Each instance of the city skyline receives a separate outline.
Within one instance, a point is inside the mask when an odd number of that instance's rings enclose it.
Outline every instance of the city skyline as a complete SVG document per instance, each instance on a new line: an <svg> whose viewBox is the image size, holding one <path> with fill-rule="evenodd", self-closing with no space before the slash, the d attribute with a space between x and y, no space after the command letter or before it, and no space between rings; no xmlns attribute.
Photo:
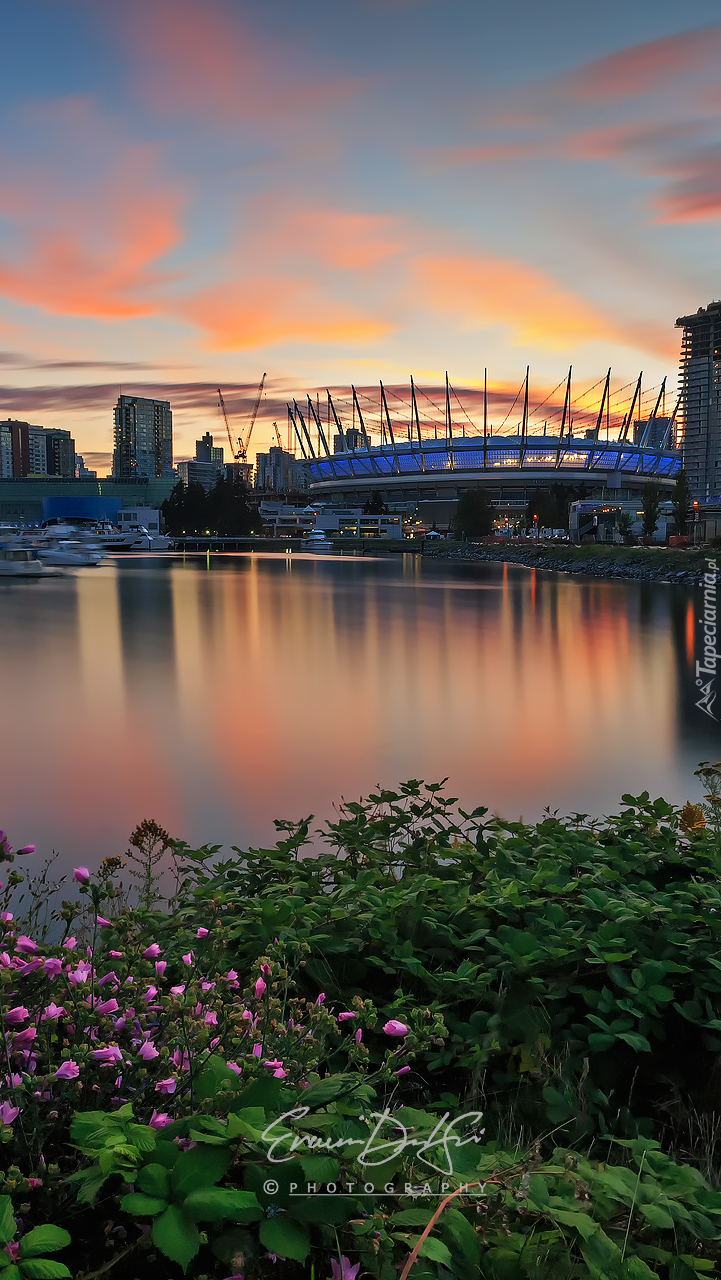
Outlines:
<svg viewBox="0 0 721 1280"><path fill-rule="evenodd" d="M172 402L176 458L191 457L195 439L208 429L223 443L215 389L220 384L239 425L250 409L261 369L270 372L251 452L268 450L279 409L298 390L419 380L479 389L487 366L492 393L513 396L526 363L539 393L552 389L571 362L579 385L590 385L611 364L617 386L644 372L644 385L675 384L680 343L674 320L707 304L720 292L708 270L717 249L721 186L717 175L721 97L716 70L721 41L716 8L706 0L625 7L615 0L594 14L557 1L540 12L523 0L501 14L466 0L361 0L340 10L324 0L302 13L287 0L271 4L166 0L99 10L83 1L34 0L2 19L8 64L0 94L4 122L0 198L0 413L70 430L90 467L110 471L112 406L122 392Z"/></svg>

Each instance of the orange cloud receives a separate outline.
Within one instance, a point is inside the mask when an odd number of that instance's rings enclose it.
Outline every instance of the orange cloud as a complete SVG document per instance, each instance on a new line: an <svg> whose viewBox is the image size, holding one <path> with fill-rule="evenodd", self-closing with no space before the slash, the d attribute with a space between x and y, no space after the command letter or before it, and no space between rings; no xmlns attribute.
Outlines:
<svg viewBox="0 0 721 1280"><path fill-rule="evenodd" d="M329 209L310 209L290 213L282 226L281 233L289 249L310 251L321 262L330 267L343 270L365 270L402 251L404 245L401 233L401 220L395 217L353 213Z"/></svg>
<svg viewBox="0 0 721 1280"><path fill-rule="evenodd" d="M426 254L413 260L417 284L435 309L453 315L464 329L485 328L501 324L511 329L515 344L530 343L551 350L568 349L580 343L618 337L608 322L581 299L563 290L543 273L517 260L477 256L437 257Z"/></svg>
<svg viewBox="0 0 721 1280"><path fill-rule="evenodd" d="M219 351L240 350L285 342L359 344L379 338L390 331L393 326L380 320L357 313L352 308L325 298L312 281L301 278L262 277L242 278L203 290L179 302L176 312L207 333L207 349Z"/></svg>
<svg viewBox="0 0 721 1280"><path fill-rule="evenodd" d="M3 239L11 244L11 250L0 248L0 295L24 305L35 306L48 313L118 320L158 312L157 287L169 278L155 266L183 238L178 219L180 196L176 185L161 175L159 149L154 145L130 144L117 135L113 125L96 115L88 100L68 99L30 110L24 122L44 159L32 168L26 162L3 156L0 184L0 213L5 223Z"/></svg>

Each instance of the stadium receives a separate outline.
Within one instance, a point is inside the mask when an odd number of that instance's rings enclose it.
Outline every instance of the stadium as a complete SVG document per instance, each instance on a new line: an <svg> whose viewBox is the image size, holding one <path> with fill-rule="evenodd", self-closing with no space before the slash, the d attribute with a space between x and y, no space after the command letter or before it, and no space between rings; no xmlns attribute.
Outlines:
<svg viewBox="0 0 721 1280"><path fill-rule="evenodd" d="M662 497L669 497L682 462L675 435L676 408L670 417L662 411L666 383L645 393L649 405L644 412L640 377L624 403L620 387L611 411L610 372L572 404L569 373L565 393L555 404L552 393L533 410L529 409L528 372L499 427L489 423L489 392L474 396L470 414L450 384L426 392L412 382L406 394L383 386L375 398L350 388L350 396L327 393L327 405L307 397L303 409L295 399L288 407L288 425L300 451L312 499L359 506L377 494L387 506L413 504L426 500L455 500L468 488L484 487L501 520L517 518L538 493L561 485L579 497L634 501L651 479L659 485ZM597 403L587 400L597 388ZM511 422L517 405L519 422ZM474 393L463 392L467 404Z"/></svg>

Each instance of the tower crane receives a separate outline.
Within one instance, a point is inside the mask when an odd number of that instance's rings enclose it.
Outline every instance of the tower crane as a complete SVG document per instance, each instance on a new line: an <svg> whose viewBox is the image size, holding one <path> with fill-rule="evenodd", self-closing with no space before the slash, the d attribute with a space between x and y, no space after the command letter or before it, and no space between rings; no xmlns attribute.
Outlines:
<svg viewBox="0 0 721 1280"><path fill-rule="evenodd" d="M282 450L283 447L279 430L277 422L273 422L273 426L275 433L277 441L278 447Z"/></svg>
<svg viewBox="0 0 721 1280"><path fill-rule="evenodd" d="M264 371L259 387L257 395L251 412L249 425L245 439L240 434L237 440L237 450L234 445L225 404L220 388L217 389L219 400L219 405L222 411L232 456L236 462L247 462L247 452L263 394L264 385L267 375Z"/></svg>

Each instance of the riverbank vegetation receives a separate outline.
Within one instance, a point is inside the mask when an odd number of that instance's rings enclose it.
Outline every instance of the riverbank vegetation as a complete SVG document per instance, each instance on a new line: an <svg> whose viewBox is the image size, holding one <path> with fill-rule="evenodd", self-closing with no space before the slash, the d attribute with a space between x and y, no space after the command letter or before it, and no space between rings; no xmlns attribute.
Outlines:
<svg viewBox="0 0 721 1280"><path fill-rule="evenodd" d="M54 908L48 875L22 877L7 838L0 846L6 870L0 959L4 1062L0 1262L7 1280L173 1277L419 1280L425 1278L680 1280L717 1273L721 1252L721 957L721 768L704 764L705 802L677 807L648 796L624 796L618 815L595 821L582 814L527 824L460 810L441 785L415 782L339 806L336 819L315 833L311 819L280 823L273 849L190 849L150 821L133 832L129 866L118 858L74 872L75 895Z"/></svg>

